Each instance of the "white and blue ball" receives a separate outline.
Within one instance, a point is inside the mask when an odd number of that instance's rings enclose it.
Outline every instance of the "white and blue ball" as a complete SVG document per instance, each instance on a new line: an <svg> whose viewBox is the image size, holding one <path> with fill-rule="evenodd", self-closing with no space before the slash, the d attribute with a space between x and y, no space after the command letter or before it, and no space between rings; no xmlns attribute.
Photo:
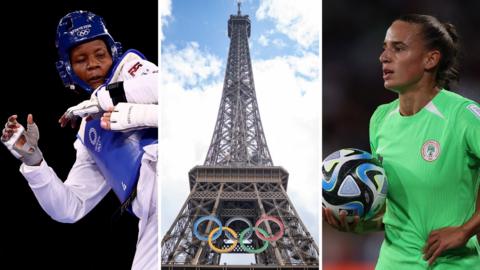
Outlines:
<svg viewBox="0 0 480 270"><path fill-rule="evenodd" d="M380 162L369 153L361 150L350 148L342 149L331 154L323 161L322 168L322 198L323 196L322 207L331 209L338 219L340 211L344 210L347 214L346 220L349 222L353 221L355 214L366 220L375 216L384 206L387 193L387 178L384 170Z"/></svg>

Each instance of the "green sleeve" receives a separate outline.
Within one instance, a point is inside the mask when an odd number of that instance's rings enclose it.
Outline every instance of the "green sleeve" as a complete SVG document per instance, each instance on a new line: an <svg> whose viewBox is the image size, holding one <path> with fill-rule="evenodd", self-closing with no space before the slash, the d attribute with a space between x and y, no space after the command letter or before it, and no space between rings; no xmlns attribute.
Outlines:
<svg viewBox="0 0 480 270"><path fill-rule="evenodd" d="M480 107L478 103L473 102L469 102L464 104L460 109L459 116L458 120L462 125L465 140L467 147L467 151L470 155L475 156L478 162L477 163L480 169ZM468 241L467 245L473 243L476 248L480 257L480 236L475 235ZM480 178L478 178L477 187L477 195L480 182ZM476 199L480 201L480 197Z"/></svg>
<svg viewBox="0 0 480 270"><path fill-rule="evenodd" d="M480 161L480 107L478 103L472 102L467 102L469 103L464 103L460 109L459 114L457 121L459 121L460 128L464 135L464 138L467 146L467 150L470 154L474 156Z"/></svg>
<svg viewBox="0 0 480 270"><path fill-rule="evenodd" d="M371 149L371 153L374 157L376 152L377 147L375 137L375 133L377 129L377 121L379 108L377 108L370 119L369 130L369 140Z"/></svg>
<svg viewBox="0 0 480 270"><path fill-rule="evenodd" d="M370 120L369 131L369 137L371 150L371 154L375 157L376 157L376 151L378 148L378 139L377 135L380 128L381 128L381 124L387 113L391 107L391 105L389 104L385 104L378 107L373 114Z"/></svg>

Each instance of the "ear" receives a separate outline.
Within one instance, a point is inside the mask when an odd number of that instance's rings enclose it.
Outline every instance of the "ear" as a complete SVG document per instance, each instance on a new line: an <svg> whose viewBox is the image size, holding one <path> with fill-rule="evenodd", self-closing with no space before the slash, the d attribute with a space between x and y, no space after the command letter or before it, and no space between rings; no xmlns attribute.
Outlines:
<svg viewBox="0 0 480 270"><path fill-rule="evenodd" d="M441 58L441 54L440 51L436 50L432 50L432 51L427 52L424 63L425 65L425 69L429 70L434 68L438 65Z"/></svg>

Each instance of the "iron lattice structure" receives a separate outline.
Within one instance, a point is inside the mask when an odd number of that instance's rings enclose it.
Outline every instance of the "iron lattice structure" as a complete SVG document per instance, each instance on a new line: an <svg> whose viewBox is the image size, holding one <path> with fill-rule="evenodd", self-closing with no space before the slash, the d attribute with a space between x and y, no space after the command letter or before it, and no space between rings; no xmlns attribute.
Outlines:
<svg viewBox="0 0 480 270"><path fill-rule="evenodd" d="M194 167L189 173L190 193L180 212L162 240L161 260L163 269L262 269L267 268L297 269L318 268L319 262L318 248L312 237L299 217L286 192L288 181L288 172L281 167L274 166L267 146L261 122L256 98L248 44L250 33L250 21L247 15L241 15L239 4L238 14L230 16L228 23L228 35L231 40L222 98L215 128L211 143L204 165ZM194 224L197 219L204 216L217 216L224 226L233 218L233 222L227 225L238 233L248 227L247 223L241 221L242 217L252 224L264 215L277 217L285 227L284 234L279 240L272 242L266 250L255 255L255 264L242 266L220 265L221 254L211 249L206 241L199 240L194 234ZM281 229L277 224L270 222L263 222L260 227L272 235ZM228 247L232 242L223 234L213 243L220 248ZM214 227L214 222L203 222L199 227L199 232L205 235ZM262 245L262 240L253 237L243 243L248 247L256 248ZM246 253L238 245L231 253Z"/></svg>
<svg viewBox="0 0 480 270"><path fill-rule="evenodd" d="M231 15L228 24L228 35L231 40L230 44L223 90L222 97L216 123L209 150L204 165L213 166L272 166L273 164L266 142L260 117L255 91L253 75L249 50L248 38L250 37L251 26L248 15L242 16L239 11L237 16Z"/></svg>

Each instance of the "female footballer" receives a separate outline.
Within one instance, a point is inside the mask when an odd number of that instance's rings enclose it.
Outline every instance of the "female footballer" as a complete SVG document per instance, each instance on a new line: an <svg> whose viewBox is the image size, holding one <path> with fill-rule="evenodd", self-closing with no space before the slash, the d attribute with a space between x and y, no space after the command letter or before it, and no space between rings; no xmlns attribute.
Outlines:
<svg viewBox="0 0 480 270"><path fill-rule="evenodd" d="M448 23L442 23L433 16L412 14L402 16L393 22L387 31L379 59L382 65L384 87L398 94L398 99L378 107L370 120L370 140L372 154L381 161L387 174L389 187L385 212L374 220L361 221L357 216L352 225L345 222L345 213L341 213L340 220L336 220L329 209L324 210L325 219L331 225L340 230L360 232L368 230L385 230L385 239L382 245L376 269L478 269L480 265L480 249L478 236L480 232L480 107L478 103L449 91L449 83L458 79L458 58L459 44L455 27Z"/></svg>

